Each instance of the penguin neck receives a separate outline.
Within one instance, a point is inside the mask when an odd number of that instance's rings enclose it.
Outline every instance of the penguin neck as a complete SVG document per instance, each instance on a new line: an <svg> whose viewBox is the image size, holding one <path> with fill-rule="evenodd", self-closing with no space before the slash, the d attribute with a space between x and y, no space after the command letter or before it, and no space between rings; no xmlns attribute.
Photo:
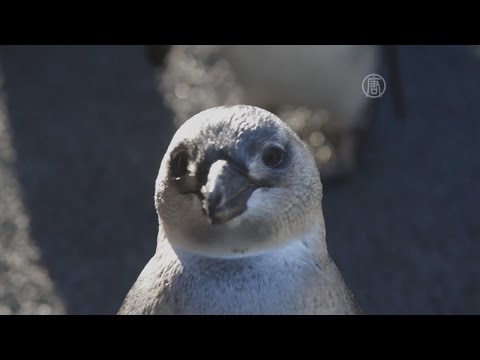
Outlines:
<svg viewBox="0 0 480 360"><path fill-rule="evenodd" d="M196 253L174 246L175 242L174 239L169 239L163 230L161 221L159 225L159 230L157 238L157 243L156 254L163 254L176 257L181 261L192 261L200 259L216 261L237 261L243 260L247 261L252 258L259 260L263 257L280 257L287 253L290 256L298 251L300 256L312 255L318 259L329 258L325 238L325 230L323 214L320 214L319 219L313 226L302 234L298 234L280 246L257 254L237 257L211 257ZM303 253L305 249L308 249L308 254Z"/></svg>

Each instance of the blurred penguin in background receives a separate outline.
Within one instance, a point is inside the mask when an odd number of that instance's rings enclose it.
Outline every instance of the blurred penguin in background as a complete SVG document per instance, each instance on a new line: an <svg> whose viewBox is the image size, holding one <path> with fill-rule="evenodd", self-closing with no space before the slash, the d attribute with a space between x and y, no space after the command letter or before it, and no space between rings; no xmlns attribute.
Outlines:
<svg viewBox="0 0 480 360"><path fill-rule="evenodd" d="M380 54L379 46L368 45L177 45L169 48L168 55L162 47L162 65L158 72L158 82L166 103L174 112L177 127L196 113L211 107L244 103L265 108L281 117L306 143L320 168L324 180L348 176L354 172L361 134L367 129L373 117L374 100L366 97L362 89L362 82L365 77L378 71Z"/></svg>

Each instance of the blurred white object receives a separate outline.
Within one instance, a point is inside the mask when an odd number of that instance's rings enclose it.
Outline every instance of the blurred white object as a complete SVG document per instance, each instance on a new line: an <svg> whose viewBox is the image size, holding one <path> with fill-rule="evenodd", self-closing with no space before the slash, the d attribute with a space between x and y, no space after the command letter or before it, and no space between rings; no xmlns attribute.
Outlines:
<svg viewBox="0 0 480 360"><path fill-rule="evenodd" d="M342 129L352 129L362 124L364 119L363 112L371 100L365 97L361 85L365 76L375 72L377 64L377 46L369 45L224 45L220 51L235 70L238 80L245 89L246 101L257 106L272 107L283 104L294 106L303 106L315 109L321 108L327 110L333 118L336 126Z"/></svg>
<svg viewBox="0 0 480 360"><path fill-rule="evenodd" d="M165 65L158 71L160 88L168 107L173 110L174 120L177 127L195 114L209 108L225 105L247 104L267 109L277 115L293 129L309 147L321 171L323 179L349 175L355 170L360 132L366 129L372 116L372 105L379 102L366 97L362 89L362 81L368 75L377 71L380 55L379 46L367 45L174 45L165 58Z"/></svg>

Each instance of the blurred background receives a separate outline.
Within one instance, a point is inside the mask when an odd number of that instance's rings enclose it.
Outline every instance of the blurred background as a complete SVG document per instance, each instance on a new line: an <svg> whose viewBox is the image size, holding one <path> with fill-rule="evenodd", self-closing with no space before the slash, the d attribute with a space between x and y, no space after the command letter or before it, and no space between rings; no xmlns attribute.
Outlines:
<svg viewBox="0 0 480 360"><path fill-rule="evenodd" d="M329 250L361 307L369 314L480 314L480 143L480 48L476 46L172 46L161 45L133 46L24 46L0 46L0 314L114 314L142 269L156 249L157 221L153 199L155 178L164 153L176 128L192 115L204 109L222 104L249 103L275 112L301 136L317 160L324 183L324 210ZM362 92L362 79L372 73L380 74L387 81L384 96L372 100Z"/></svg>

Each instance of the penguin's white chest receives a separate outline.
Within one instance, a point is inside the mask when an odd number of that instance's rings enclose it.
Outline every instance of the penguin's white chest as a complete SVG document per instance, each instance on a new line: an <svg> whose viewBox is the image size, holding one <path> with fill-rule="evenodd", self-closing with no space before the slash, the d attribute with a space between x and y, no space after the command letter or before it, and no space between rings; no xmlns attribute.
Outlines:
<svg viewBox="0 0 480 360"><path fill-rule="evenodd" d="M175 295L176 301L179 306L178 311L187 314L283 314L294 313L302 307L302 300L297 295L301 290L301 283L294 281L294 277L284 273L289 270L276 266L269 271L263 266L251 265L242 261L242 263L224 265L218 264L202 265L198 267L186 270L178 277L176 287L178 291Z"/></svg>
<svg viewBox="0 0 480 360"><path fill-rule="evenodd" d="M267 254L249 258L223 260L194 257L187 259L183 259L176 272L168 272L162 283L169 285L164 290L169 292L162 297L170 299L174 303L169 306L178 314L309 314L336 313L338 304L336 291L331 285L332 281L316 261L310 256L306 256L306 247L302 244L295 244L297 252L292 253L291 249L285 249L273 254Z"/></svg>

